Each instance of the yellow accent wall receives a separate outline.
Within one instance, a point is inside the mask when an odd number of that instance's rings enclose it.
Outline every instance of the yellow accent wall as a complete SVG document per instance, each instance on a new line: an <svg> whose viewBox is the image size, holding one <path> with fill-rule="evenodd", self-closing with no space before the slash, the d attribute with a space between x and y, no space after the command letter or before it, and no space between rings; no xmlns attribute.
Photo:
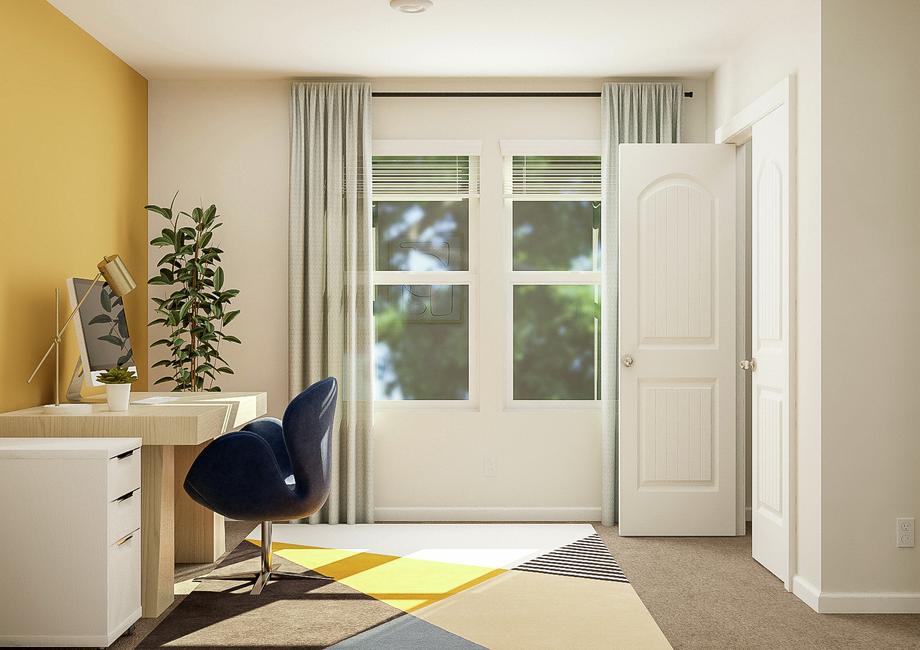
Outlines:
<svg viewBox="0 0 920 650"><path fill-rule="evenodd" d="M99 259L116 252L123 257L139 285L126 299L127 316L140 378L134 388L144 390L147 382L146 273L147 124L147 80L43 0L1 0L0 5L0 412L53 400L54 363L51 358L30 386L25 382L52 337L54 288L61 288L64 308L69 312L65 281L69 277L94 277ZM72 326L66 335L62 358L62 397L79 354Z"/></svg>

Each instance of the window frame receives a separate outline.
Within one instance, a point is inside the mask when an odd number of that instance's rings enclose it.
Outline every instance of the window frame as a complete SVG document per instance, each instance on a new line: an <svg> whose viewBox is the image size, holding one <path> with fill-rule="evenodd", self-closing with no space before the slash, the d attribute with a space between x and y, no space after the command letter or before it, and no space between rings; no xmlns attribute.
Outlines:
<svg viewBox="0 0 920 650"><path fill-rule="evenodd" d="M468 293L467 317L469 322L468 357L468 400L379 400L374 389L374 409L442 410L479 410L480 399L479 374L479 273L480 193L462 195L454 194L388 194L377 196L372 192L371 203L410 201L448 201L467 200L469 213L467 254L468 271L376 271L376 224L371 230L371 282L375 301L377 286L410 285L451 285L466 286ZM374 156L439 156L452 155L481 157L481 141L423 140L374 140L372 152ZM376 351L376 320L372 313L373 346ZM475 167L478 188L482 182L478 163ZM376 383L376 354L374 350L372 361Z"/></svg>
<svg viewBox="0 0 920 650"><path fill-rule="evenodd" d="M602 194L574 193L570 194L522 194L515 197L505 195L502 227L504 244L502 254L502 264L505 288L505 302L508 316L505 328L505 410L585 409L600 410L602 402L595 389L595 398L590 400L523 400L514 398L514 287L522 285L539 285L594 286L597 299L601 297L603 273L601 267L604 252L597 246L596 271L515 271L513 265L513 205L515 201L583 201L602 202ZM580 140L516 141L502 140L501 145L503 169L503 182L511 176L513 156L601 156L600 142L595 140ZM598 336L595 336L595 368L597 368ZM595 387L600 379L595 369ZM601 231L601 246L605 240Z"/></svg>

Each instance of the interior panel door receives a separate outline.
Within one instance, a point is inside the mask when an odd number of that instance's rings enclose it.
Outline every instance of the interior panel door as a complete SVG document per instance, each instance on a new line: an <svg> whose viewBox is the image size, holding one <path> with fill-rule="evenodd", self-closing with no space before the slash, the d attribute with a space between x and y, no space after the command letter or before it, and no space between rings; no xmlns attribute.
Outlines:
<svg viewBox="0 0 920 650"><path fill-rule="evenodd" d="M790 465L790 433L792 426L790 331L794 303L791 295L790 214L790 163L788 143L788 107L784 104L754 124L752 131L752 322L751 326L752 374L752 556L789 586L789 558L791 533L789 481Z"/></svg>
<svg viewBox="0 0 920 650"><path fill-rule="evenodd" d="M735 414L736 369L735 147L731 145L688 144L630 144L619 147L620 298L619 303L619 531L621 535L734 535L736 531Z"/></svg>

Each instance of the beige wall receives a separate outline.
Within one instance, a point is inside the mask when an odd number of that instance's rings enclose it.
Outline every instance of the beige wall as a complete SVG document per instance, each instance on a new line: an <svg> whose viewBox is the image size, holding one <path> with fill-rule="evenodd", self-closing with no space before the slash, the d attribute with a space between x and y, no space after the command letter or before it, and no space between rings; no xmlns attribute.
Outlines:
<svg viewBox="0 0 920 650"><path fill-rule="evenodd" d="M280 82L217 82L151 81L149 88L149 202L166 206L178 190L177 207L187 210L199 205L216 204L225 224L215 233L215 240L226 253L222 256L227 286L241 289L233 305L242 312L227 329L243 341L243 345L226 345L222 352L236 373L221 380L223 390L268 390L270 412L280 415L287 402L287 256L288 185L288 111L289 83ZM158 214L148 217L151 238L159 232L165 222ZM151 275L158 256L158 249L148 248L148 264ZM163 357L163 348L154 348L150 355L151 364ZM162 369L153 369L152 378L162 376ZM151 332L152 340L160 337L158 332ZM151 288L151 295L159 295L156 288Z"/></svg>
<svg viewBox="0 0 920 650"><path fill-rule="evenodd" d="M216 202L227 223L219 232L229 284L242 289L236 305L243 311L232 327L245 343L227 352L237 374L221 382L225 390L268 389L272 414L280 415L287 401L287 252L289 81L193 82L151 81L150 86L150 200L165 203L178 188L183 207L193 201ZM599 518L600 497L600 411L582 410L564 427L554 426L539 412L520 415L513 427L495 430L435 413L417 415L414 426L405 426L405 415L392 411L378 413L375 457L376 499L381 516L400 519L407 511L423 518L529 517ZM483 141L483 164L498 164L498 139L587 139L600 137L600 107L598 99L380 99L374 102L373 136L378 139L474 139ZM376 90L598 90L602 80L386 80L374 81ZM684 84L697 95L684 103L684 140L700 142L706 138L706 81L690 80ZM483 456L494 456L499 476L483 478Z"/></svg>
<svg viewBox="0 0 920 650"><path fill-rule="evenodd" d="M916 367L920 354L920 215L915 191L920 178L920 79L916 70L920 59L920 4L914 0L836 0L822 4L822 210L822 275L827 278L822 291L822 385L823 433L822 458L824 592L913 592L916 607L920 606L920 549L895 548L895 517L920 517L920 379Z"/></svg>
<svg viewBox="0 0 920 650"><path fill-rule="evenodd" d="M715 129L788 75L795 75L797 102L797 181L795 202L797 210L797 280L798 312L796 322L798 341L797 440L798 560L797 574L817 589L821 588L821 472L821 346L821 269L820 64L820 8L818 0L803 0L786 14L776 14L772 24L760 25L731 58L718 68L709 80L708 140L713 141Z"/></svg>
<svg viewBox="0 0 920 650"><path fill-rule="evenodd" d="M798 556L797 579L816 591L822 611L917 611L920 603L920 560L917 549L896 549L895 518L920 515L920 441L916 424L920 420L919 381L912 365L920 352L915 332L920 318L920 221L912 192L920 173L920 127L916 118L920 95L916 66L920 58L920 4L912 0L805 2L775 25L765 26L709 79L709 132L789 73L797 75L797 147L798 381L797 404Z"/></svg>
<svg viewBox="0 0 920 650"><path fill-rule="evenodd" d="M484 175L480 201L481 243L480 309L494 314L481 322L478 351L481 366L480 407L476 412L449 413L437 412L407 414L403 411L380 410L376 416L377 516L389 519L599 519L601 490L600 457L600 409L506 409L504 402L504 375L491 360L504 358L507 325L502 274L502 232L488 227L502 218L504 206L500 177L501 162L500 139L600 139L600 102L595 98L484 99L377 99L374 109L374 137L382 139L465 139L482 141L481 167ZM495 81L474 83L464 80L424 81L388 81L375 83L377 90L531 90L536 89L597 90L600 80ZM700 141L705 135L705 101L704 82L686 82L697 96L684 102L685 140ZM495 477L484 476L483 467L486 457L495 459Z"/></svg>

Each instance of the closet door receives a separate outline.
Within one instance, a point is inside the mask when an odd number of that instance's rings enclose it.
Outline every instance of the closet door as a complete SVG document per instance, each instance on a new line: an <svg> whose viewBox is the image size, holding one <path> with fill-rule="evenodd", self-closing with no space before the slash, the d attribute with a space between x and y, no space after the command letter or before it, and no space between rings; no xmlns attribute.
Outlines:
<svg viewBox="0 0 920 650"><path fill-rule="evenodd" d="M754 124L752 151L752 288L751 359L742 363L752 376L752 556L789 586L789 554L791 534L789 481L792 420L790 339L794 301L791 294L790 165L788 142L788 107L784 104Z"/></svg>

